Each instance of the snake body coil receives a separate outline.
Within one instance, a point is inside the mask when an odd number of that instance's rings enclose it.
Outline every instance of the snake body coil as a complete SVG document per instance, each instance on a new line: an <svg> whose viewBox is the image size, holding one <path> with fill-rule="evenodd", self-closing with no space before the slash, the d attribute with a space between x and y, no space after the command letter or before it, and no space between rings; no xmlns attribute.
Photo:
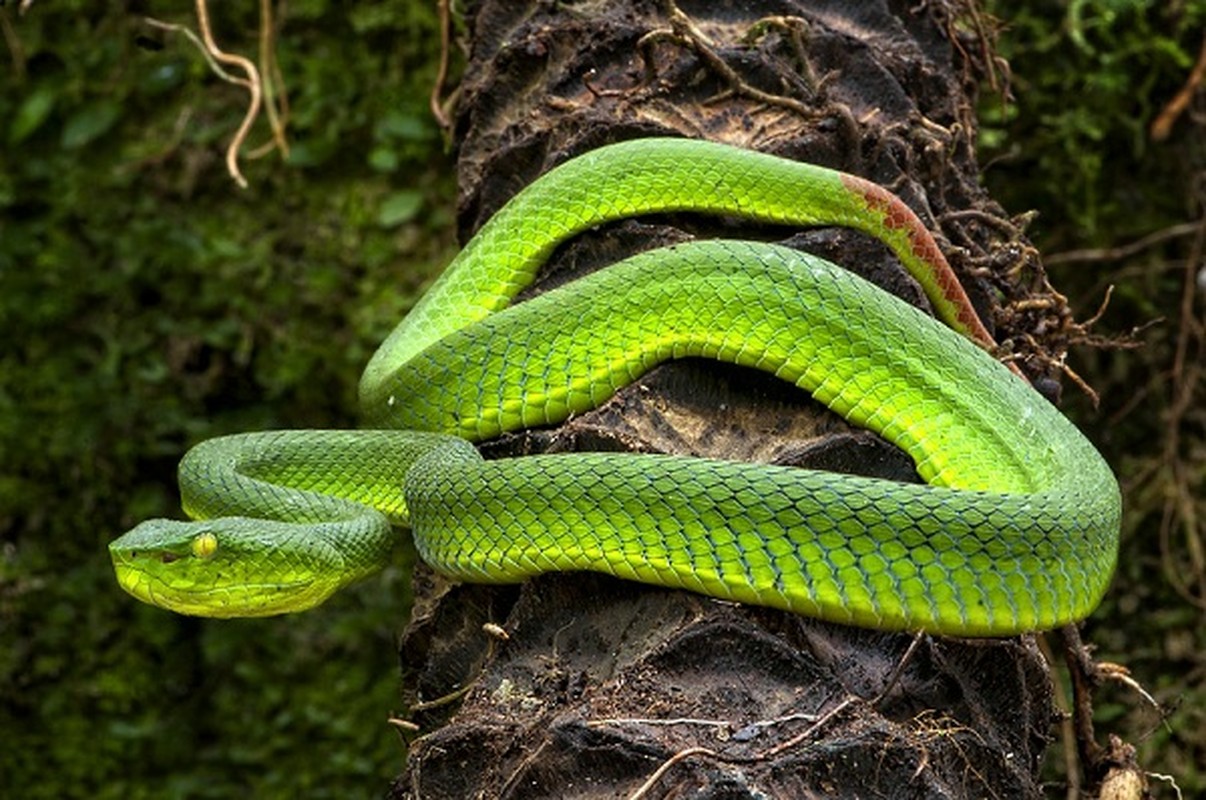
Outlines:
<svg viewBox="0 0 1206 800"><path fill-rule="evenodd" d="M181 465L182 496L193 522L149 521L112 544L119 583L138 598L186 613L221 616L269 615L313 606L341 586L385 565L394 541L393 525L411 525L423 560L451 576L473 581L512 582L548 570L591 570L871 627L994 636L1053 627L1089 614L1105 591L1116 559L1120 504L1117 482L1094 448L1057 410L975 344L988 339L928 233L898 200L872 184L824 169L709 143L675 140L638 140L587 153L540 178L491 219L372 359L361 382L361 402L372 431L276 431L210 440L191 450ZM708 357L765 370L806 390L842 416L879 433L912 455L927 486L784 468L672 456L582 453L483 462L470 443L523 427L551 425L596 406L660 362L688 356ZM849 272L795 250L753 242L695 242L644 253L518 305L509 305L558 242L605 220L667 210L702 210L795 225L842 224L876 234L896 252L954 331Z"/></svg>

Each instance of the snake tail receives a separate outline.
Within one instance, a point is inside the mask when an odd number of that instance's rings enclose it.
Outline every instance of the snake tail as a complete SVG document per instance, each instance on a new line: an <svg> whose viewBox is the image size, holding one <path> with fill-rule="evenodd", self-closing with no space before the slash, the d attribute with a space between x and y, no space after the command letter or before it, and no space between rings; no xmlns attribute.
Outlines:
<svg viewBox="0 0 1206 800"><path fill-rule="evenodd" d="M383 387L393 373L404 369L415 355L454 332L483 319L509 305L516 294L534 281L538 270L558 245L598 224L644 214L686 212L725 215L763 223L797 227L834 225L858 230L883 241L918 282L939 316L956 330L990 350L995 344L932 236L913 211L897 197L869 181L823 167L707 141L667 138L649 138L616 143L588 152L558 166L525 187L487 221L374 354L361 377L360 404L371 419L380 420L389 394Z"/></svg>

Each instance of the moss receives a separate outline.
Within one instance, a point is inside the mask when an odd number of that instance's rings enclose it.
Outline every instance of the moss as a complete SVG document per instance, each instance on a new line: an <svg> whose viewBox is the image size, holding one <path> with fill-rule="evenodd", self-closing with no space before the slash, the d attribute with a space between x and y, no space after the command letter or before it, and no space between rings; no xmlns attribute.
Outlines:
<svg viewBox="0 0 1206 800"><path fill-rule="evenodd" d="M68 2L34 6L23 16L2 8L14 42L0 82L0 322L6 343L0 353L0 695L0 773L26 797L378 796L404 760L404 747L385 720L397 690L392 636L408 600L399 567L309 616L242 623L213 623L180 618L138 605L112 581L105 544L133 523L148 516L179 515L174 484L175 461L190 444L220 432L266 428L353 425L355 380L368 355L451 251L452 172L425 104L439 45L431 3L406 3L351 17L335 3L291 2L277 51L294 110L288 129L293 156L242 160L251 188L240 192L222 168L222 152L244 112L244 94L217 79L183 37L167 36L162 50L139 47L149 29L123 5ZM255 54L255 4L214 4L216 34L226 49ZM250 150L269 137L263 120L252 133ZM191 25L188 10L148 9L149 13L174 13ZM410 198L406 214L397 213L399 192Z"/></svg>

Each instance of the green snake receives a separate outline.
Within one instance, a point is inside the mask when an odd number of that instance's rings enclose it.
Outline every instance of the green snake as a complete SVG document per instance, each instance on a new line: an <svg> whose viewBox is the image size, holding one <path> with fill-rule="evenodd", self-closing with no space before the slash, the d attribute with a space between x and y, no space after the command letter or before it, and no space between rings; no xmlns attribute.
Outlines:
<svg viewBox="0 0 1206 800"><path fill-rule="evenodd" d="M441 573L467 582L516 582L545 571L588 570L865 627L992 637L1055 627L1087 616L1100 601L1116 563L1120 508L1118 483L1097 451L1060 412L983 349L991 342L926 228L898 198L874 184L836 171L719 144L677 139L641 139L600 148L563 163L529 185L488 221L374 355L360 383L366 430L284 431L237 435L202 442L187 453L179 468L183 507L193 521L150 520L114 541L110 549L119 584L137 598L181 613L221 617L270 615L308 608L388 563L401 526L411 527L420 557ZM667 455L574 453L484 461L472 443L526 427L551 426L597 406L661 362L684 357L707 357L763 370L800 387L849 421L875 431L910 454L924 485L792 468ZM790 226L841 225L882 239L905 265L949 327L844 269L797 250L751 241L696 241L646 252L517 304L511 302L560 243L603 222L637 215L680 211L703 212Z"/></svg>

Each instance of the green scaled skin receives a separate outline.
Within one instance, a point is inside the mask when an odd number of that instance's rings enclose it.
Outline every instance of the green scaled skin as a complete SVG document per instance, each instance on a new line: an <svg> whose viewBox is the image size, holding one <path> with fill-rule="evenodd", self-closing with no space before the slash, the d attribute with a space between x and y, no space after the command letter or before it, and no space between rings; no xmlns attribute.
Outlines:
<svg viewBox="0 0 1206 800"><path fill-rule="evenodd" d="M180 467L184 507L198 522L149 521L110 547L120 585L138 598L185 614L255 616L305 609L387 563L396 525L410 525L422 558L454 579L510 583L549 570L591 570L868 627L990 637L1056 627L1090 614L1107 586L1116 561L1120 506L1118 485L1100 455L1055 408L981 349L985 337L917 219L850 176L719 145L681 140L640 140L595 151L558 168L523 191L482 230L371 361L360 386L365 418L377 430L272 432L214 439L190 451ZM484 462L470 443L522 428L555 424L597 405L660 362L688 356L707 357L765 370L806 390L843 417L879 433L911 455L929 486L683 457L581 453ZM645 253L516 306L507 307L558 242L605 219L688 206L703 185L714 187L698 208L796 224L846 224L879 235L899 254L955 331L859 278L823 260L778 246L745 242L697 242Z"/></svg>

